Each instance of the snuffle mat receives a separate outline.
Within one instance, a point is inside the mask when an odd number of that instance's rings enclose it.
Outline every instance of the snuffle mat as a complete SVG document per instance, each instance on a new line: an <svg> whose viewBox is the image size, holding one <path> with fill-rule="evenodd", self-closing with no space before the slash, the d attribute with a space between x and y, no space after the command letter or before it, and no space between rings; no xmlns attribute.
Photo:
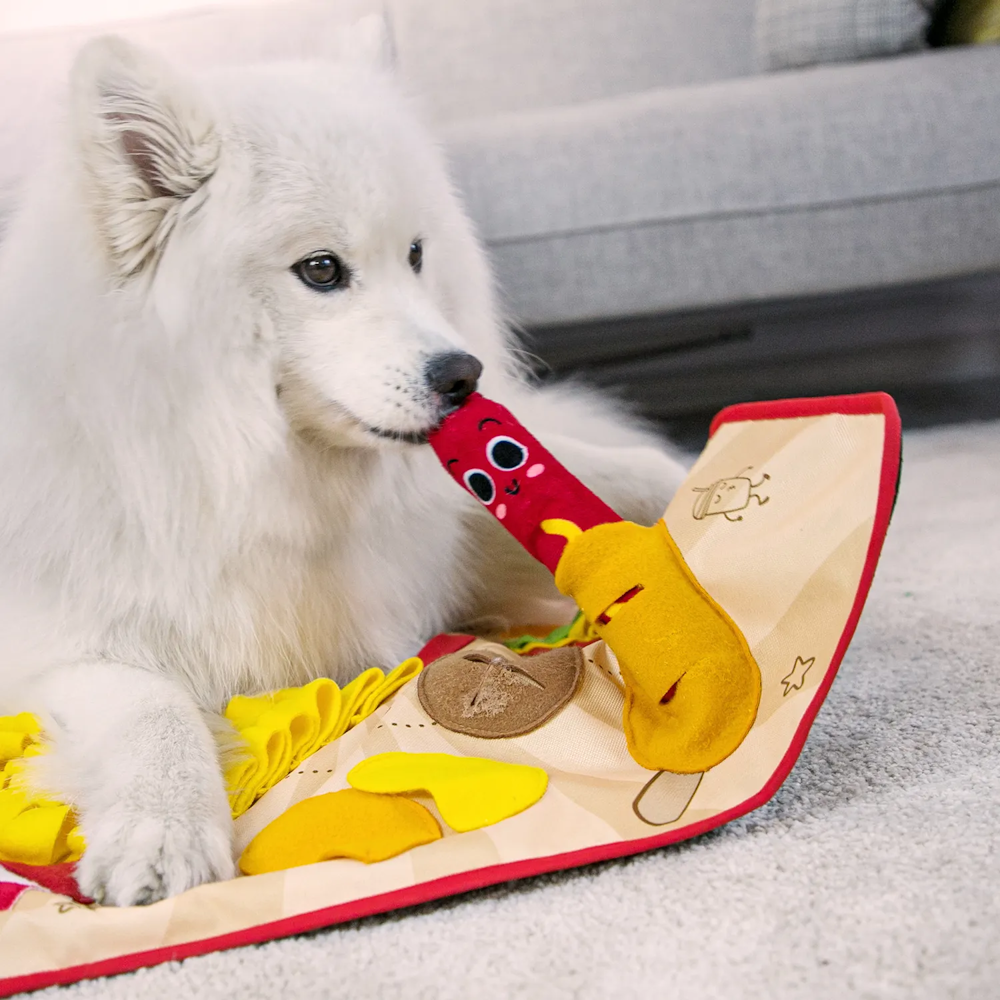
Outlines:
<svg viewBox="0 0 1000 1000"><path fill-rule="evenodd" d="M759 698L752 724L735 749L710 768L682 773L643 767L633 758L623 725L625 694L620 662L584 619L545 640L498 645L468 636L438 636L387 678L379 672L337 694L314 719L314 751L300 761L287 746L269 762L266 733L249 698L242 703L248 730L257 725L256 790L234 802L237 854L254 874L203 886L149 906L121 909L88 903L76 896L71 864L40 867L14 863L0 867L0 995L117 972L315 929L509 880L654 849L717 827L767 802L790 772L854 632L873 576L895 499L900 461L900 427L895 405L884 393L734 406L717 415L706 447L664 514L665 526L695 579L739 629L760 672ZM267 830L279 830L282 815L308 818L311 805L331 801L329 792L358 799L362 828L369 808L402 803L401 824L417 816L413 844L381 860L347 857L274 870L268 869ZM537 655L575 657L576 681L549 704L547 721L517 736L488 732L490 713L460 724L435 709L431 664L441 656L467 658L480 680L473 700L497 681L491 665L503 660L521 663L503 676L541 691L549 683ZM322 823L306 827L305 858L323 837Z"/></svg>

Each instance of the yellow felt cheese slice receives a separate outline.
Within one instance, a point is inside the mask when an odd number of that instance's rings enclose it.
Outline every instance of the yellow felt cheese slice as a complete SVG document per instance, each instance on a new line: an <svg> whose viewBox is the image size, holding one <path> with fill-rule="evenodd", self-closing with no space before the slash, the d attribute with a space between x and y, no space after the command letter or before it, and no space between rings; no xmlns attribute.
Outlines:
<svg viewBox="0 0 1000 1000"><path fill-rule="evenodd" d="M442 817L456 832L466 832L496 823L520 812L537 802L545 792L548 778L545 771L535 767L505 763L487 759L436 753L389 752L371 757L356 765L347 775L348 784L359 790L381 793L417 793L424 791L432 795Z"/></svg>
<svg viewBox="0 0 1000 1000"><path fill-rule="evenodd" d="M297 803L267 826L250 842L240 859L239 868L245 875L253 875L340 858L348 858L367 863L382 861L415 847L441 839L441 829L435 818L423 805L401 797L369 794L352 788L309 798Z"/></svg>

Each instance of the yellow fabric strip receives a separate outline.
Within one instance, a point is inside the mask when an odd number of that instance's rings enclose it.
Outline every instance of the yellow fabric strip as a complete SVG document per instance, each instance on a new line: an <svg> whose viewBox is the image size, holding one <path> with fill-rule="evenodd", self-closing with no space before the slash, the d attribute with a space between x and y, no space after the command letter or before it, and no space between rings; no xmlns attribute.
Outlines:
<svg viewBox="0 0 1000 1000"><path fill-rule="evenodd" d="M26 733L13 731L0 731L0 761L7 761L21 757L25 749L32 741L31 736Z"/></svg>
<svg viewBox="0 0 1000 1000"><path fill-rule="evenodd" d="M321 747L338 738L370 715L403 685L418 675L424 664L419 658L413 657L401 663L387 675L380 668L370 668L341 689L329 678L318 679L302 687L284 689L255 697L237 696L231 700L224 713L246 742L247 753L228 769L225 776L234 818L242 814L259 798Z"/></svg>
<svg viewBox="0 0 1000 1000"><path fill-rule="evenodd" d="M30 713L25 712L17 715L0 717L0 732L14 732L25 733L31 736L41 735L42 729L41 724L37 717Z"/></svg>
<svg viewBox="0 0 1000 1000"><path fill-rule="evenodd" d="M44 746L32 738L40 733L40 728L33 716L23 715L12 717L0 717L0 735L20 733L27 741L18 757L7 760L0 774L0 860L36 864L47 864L76 860L81 856L83 844L74 813L70 807L50 799L26 786L23 779L29 767L29 759L44 753Z"/></svg>
<svg viewBox="0 0 1000 1000"><path fill-rule="evenodd" d="M67 839L76 826L75 816L69 806L52 804L35 806L27 808L0 825L0 860L14 860L29 864L46 865L66 860L70 853ZM0 794L7 795L9 790Z"/></svg>

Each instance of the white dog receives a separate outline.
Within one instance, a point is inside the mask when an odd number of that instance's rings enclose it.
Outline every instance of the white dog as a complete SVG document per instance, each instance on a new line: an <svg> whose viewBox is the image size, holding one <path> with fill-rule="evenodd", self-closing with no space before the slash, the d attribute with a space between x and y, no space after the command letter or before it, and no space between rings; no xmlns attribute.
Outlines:
<svg viewBox="0 0 1000 1000"><path fill-rule="evenodd" d="M233 873L230 820L214 736L220 709L233 694L303 683L321 674L344 681L371 664L390 668L439 631L482 620L552 620L543 604L558 597L548 574L443 473L423 437L474 386L509 405L580 477L627 517L653 523L681 479L681 467L650 437L594 398L572 390L532 390L521 380L496 311L487 264L449 183L440 154L381 68L351 63L266 66L187 77L118 39L89 43L74 65L66 134L29 184L0 252L0 710L41 713L54 743L37 778L78 810L88 847L77 873L83 891L110 904L142 904Z"/></svg>

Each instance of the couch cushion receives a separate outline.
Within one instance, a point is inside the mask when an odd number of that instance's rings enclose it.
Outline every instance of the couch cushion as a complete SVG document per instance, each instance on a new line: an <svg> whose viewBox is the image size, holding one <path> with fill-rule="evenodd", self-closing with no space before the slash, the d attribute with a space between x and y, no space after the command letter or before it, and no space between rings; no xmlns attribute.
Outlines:
<svg viewBox="0 0 1000 1000"><path fill-rule="evenodd" d="M763 71L896 54L924 47L926 34L936 0L759 0L754 30L757 64Z"/></svg>
<svg viewBox="0 0 1000 1000"><path fill-rule="evenodd" d="M423 99L433 119L446 121L538 107L570 104L661 87L742 76L753 72L752 30L755 0L470 0L388 0L399 63L404 81Z"/></svg>
<svg viewBox="0 0 1000 1000"><path fill-rule="evenodd" d="M529 112L451 126L448 132L457 179L491 252L512 313L519 322L536 325L864 287L1000 267L1000 131L994 127L1000 48L945 50L888 60L783 73L694 87L666 89L559 110Z"/></svg>

